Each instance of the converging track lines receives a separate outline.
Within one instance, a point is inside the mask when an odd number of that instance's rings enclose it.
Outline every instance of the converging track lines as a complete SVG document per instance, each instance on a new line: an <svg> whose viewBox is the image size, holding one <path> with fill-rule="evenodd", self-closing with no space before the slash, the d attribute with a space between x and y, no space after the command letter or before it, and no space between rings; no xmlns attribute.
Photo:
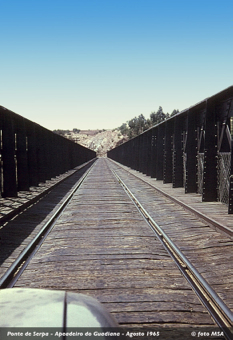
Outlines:
<svg viewBox="0 0 233 340"><path fill-rule="evenodd" d="M190 222L189 214L159 194L108 159L97 159L96 161L72 191L70 198L62 212L58 214L49 233L42 239L40 244L21 274L13 283L14 287L41 288L63 290L86 294L96 298L113 314L120 325L148 327L157 326L168 327L217 327L232 326L231 311L232 302L228 290L232 283L228 272L230 268L225 261L226 254L222 255L223 266L221 273L227 283L221 285L206 277L214 271L214 266L205 252L212 249L220 234L216 234L201 222L193 217ZM188 272L193 265L214 291L218 288L217 308L223 309L223 320L219 323L196 294L188 282L197 280L192 272L187 281L180 271ZM180 254L172 254L179 263L179 270L170 254L177 247L189 259L187 263L181 262ZM143 216L125 191L126 186L141 203ZM231 241L221 235L221 246L217 247L220 252L227 245L230 250ZM199 236L202 241L203 248L198 253L198 247L190 247L189 239L197 245ZM148 225L154 220L159 227L156 234ZM161 243L161 239L166 242L167 250ZM203 238L203 230L209 234ZM201 266L204 257L206 265ZM168 238L173 242L174 246L169 243ZM124 189L119 181L124 182ZM198 290L203 289L202 283ZM217 264L219 256L215 259Z"/></svg>

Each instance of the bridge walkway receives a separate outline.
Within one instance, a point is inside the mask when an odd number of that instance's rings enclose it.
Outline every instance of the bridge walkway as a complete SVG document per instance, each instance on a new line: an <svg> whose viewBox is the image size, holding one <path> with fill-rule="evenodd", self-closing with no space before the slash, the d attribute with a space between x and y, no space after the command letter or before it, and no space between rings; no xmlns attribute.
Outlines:
<svg viewBox="0 0 233 340"><path fill-rule="evenodd" d="M103 303L116 319L120 325L131 326L150 326L177 327L213 326L214 322L196 295L154 233L147 224L110 169L122 175L134 191L141 192L146 199L145 204L150 211L158 212L158 218L172 224L171 206L175 203L160 204L158 199L154 200L155 194L154 190L147 194L148 185L139 184L131 174L127 174L115 164L107 159L98 159L47 237L17 282L16 287L59 289L86 294L96 298ZM223 267L218 267L217 281L222 277L228 278L221 283L220 295L229 308L233 306L230 294L232 283L231 268L233 263L230 259L230 249L232 242L228 236L216 232L208 228L208 237L203 249L214 248L218 241L223 247L218 249L222 254L221 259L227 259ZM181 226L185 220L185 229L188 229L189 216L182 210L175 215L175 222ZM191 217L191 222L200 233L207 230L207 226ZM209 262L210 255L205 267L207 276L213 268ZM181 229L172 229L177 236L181 238ZM203 252L201 258L194 257L197 264L203 260ZM152 208L151 201L156 201L157 209ZM198 251L200 241L195 240L196 251ZM191 239L193 230L189 230ZM216 286L220 286L219 282L215 282ZM191 253L195 250L193 246Z"/></svg>

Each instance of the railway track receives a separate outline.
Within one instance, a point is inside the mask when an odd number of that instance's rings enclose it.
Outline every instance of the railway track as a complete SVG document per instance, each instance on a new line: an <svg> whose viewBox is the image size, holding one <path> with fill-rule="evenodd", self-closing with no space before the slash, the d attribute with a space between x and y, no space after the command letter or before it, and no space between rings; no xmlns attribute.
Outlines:
<svg viewBox="0 0 233 340"><path fill-rule="evenodd" d="M40 230L28 245L24 249L10 267L6 272L0 279L0 288L9 288L13 287L16 282L23 272L31 259L44 241L46 237L50 232L55 224L60 215L64 212L65 208L72 198L74 194L78 189L86 177L93 166L93 164L81 177L66 198Z"/></svg>
<svg viewBox="0 0 233 340"><path fill-rule="evenodd" d="M174 236L170 237L168 232L156 222L151 210L155 213L153 201L160 205L159 212L164 217L169 210L168 203L161 204L150 194L145 189L141 190L137 181L132 185L132 176L119 167L108 160L100 159L82 177L59 209L44 227L44 231L27 248L8 270L1 279L1 288L10 287L27 287L57 289L64 289L88 294L99 299L116 318L120 325L151 327L159 326L168 327L190 327L218 325L226 339L231 339L232 315L231 309L219 295L212 288L193 263L191 256L187 256L177 247ZM184 213L180 211L180 218L189 218ZM167 217L167 221L171 222L172 217ZM205 308L199 303L200 299ZM147 198L147 202L142 202Z"/></svg>
<svg viewBox="0 0 233 340"><path fill-rule="evenodd" d="M69 171L43 183L41 183L36 187L31 187L29 191L19 191L17 197L4 198L0 198L0 227L31 206L47 195L52 190L70 177L74 177L73 175L78 173L87 168L91 164L93 163L93 159Z"/></svg>
<svg viewBox="0 0 233 340"><path fill-rule="evenodd" d="M59 182L55 181L55 186L53 182L46 185L42 186L38 195L27 195L30 197L23 202L19 197L20 206L16 205L12 211L4 216L4 220L0 228L0 244L1 248L0 257L0 277L2 277L5 272L16 260L19 256L40 232L61 206L77 183L93 162L93 161L81 166L73 171L67 176L62 176L62 178ZM15 201L18 201L18 198L12 200L12 205L15 206Z"/></svg>
<svg viewBox="0 0 233 340"><path fill-rule="evenodd" d="M155 182L158 183L155 179L144 175L135 170L133 170L121 164L111 160L111 162L131 174L136 178L140 180L148 185L164 196L167 197L175 203L182 207L187 211L192 213L195 217L203 221L209 225L212 228L223 233L233 239L233 231L232 227L233 225L233 221L230 215L227 215L227 207L220 203L215 202L209 203L213 206L212 210L214 215L215 210L216 206L216 203L221 207L222 215L219 216L217 220L211 217L210 209L206 207L207 203L204 204L203 207L199 204L198 205L195 199L192 205L190 205L190 202L187 202L183 199L179 199L180 191L177 198L174 194L174 189L170 189L164 190L164 184L155 185ZM184 188L179 188L183 191L184 191ZM202 209L204 211L199 211L201 207ZM219 208L217 211L219 212ZM232 226L230 227L226 225Z"/></svg>
<svg viewBox="0 0 233 340"><path fill-rule="evenodd" d="M182 253L167 235L153 219L145 209L123 181L116 173L113 169L114 174L136 206L148 224L150 226L165 248L174 260L176 264L184 276L190 284L217 324L224 332L227 339L232 339L232 333L227 329L232 327L233 321L233 314L231 311L212 289L205 280L196 269L190 262Z"/></svg>
<svg viewBox="0 0 233 340"><path fill-rule="evenodd" d="M130 188L132 192L163 230L173 241L184 254L187 258L198 270L202 275L217 292L220 297L228 304L229 309L233 310L233 298L232 294L233 288L233 280L232 276L233 268L233 242L231 236L227 232L222 235L222 227L220 232L212 229L212 225L208 225L208 221L204 221L188 211L168 197L158 193L156 189L123 169L118 165L114 164L113 167L119 176L120 175L126 185Z"/></svg>

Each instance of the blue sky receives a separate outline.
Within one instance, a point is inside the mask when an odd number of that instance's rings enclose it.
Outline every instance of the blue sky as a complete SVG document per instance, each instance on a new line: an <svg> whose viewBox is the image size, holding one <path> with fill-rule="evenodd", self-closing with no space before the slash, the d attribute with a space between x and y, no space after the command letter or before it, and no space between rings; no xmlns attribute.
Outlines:
<svg viewBox="0 0 233 340"><path fill-rule="evenodd" d="M146 118L161 105L166 113L171 113L173 109L184 109L228 87L233 85L233 0L227 0L103 0L0 0L0 105L5 107L49 129L91 129L114 128L142 113Z"/></svg>

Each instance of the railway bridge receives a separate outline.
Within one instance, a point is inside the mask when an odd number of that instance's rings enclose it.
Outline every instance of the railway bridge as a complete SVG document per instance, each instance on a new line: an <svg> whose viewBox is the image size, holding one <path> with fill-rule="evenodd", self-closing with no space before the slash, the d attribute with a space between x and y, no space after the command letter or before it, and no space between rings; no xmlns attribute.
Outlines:
<svg viewBox="0 0 233 340"><path fill-rule="evenodd" d="M231 87L147 131L134 139L110 151L107 158L96 158L94 152L62 138L6 109L1 107L1 183L0 240L1 244L0 263L0 300L1 312L6 306L1 301L1 294L7 290L13 292L15 288L24 288L85 294L97 299L106 308L122 330L144 330L144 339L153 339L158 336L162 339L191 339L195 334L207 339L210 333L212 339L232 339L233 313L233 261L232 170L232 146L233 88ZM18 310L11 310L11 315L1 314L1 327L10 327L18 317ZM44 323L52 317L49 308L43 308ZM31 327L38 327L38 318L32 321ZM75 320L81 328L86 322L81 318L83 325L79 323L80 315Z"/></svg>

